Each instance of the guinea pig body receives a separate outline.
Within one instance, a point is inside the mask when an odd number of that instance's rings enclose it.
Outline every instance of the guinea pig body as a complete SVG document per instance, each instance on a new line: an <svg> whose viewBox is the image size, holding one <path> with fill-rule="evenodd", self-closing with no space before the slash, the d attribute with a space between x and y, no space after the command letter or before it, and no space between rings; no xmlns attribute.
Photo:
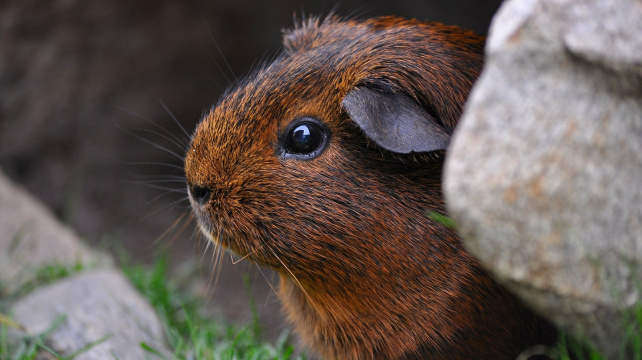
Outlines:
<svg viewBox="0 0 642 360"><path fill-rule="evenodd" d="M192 207L202 231L213 241L250 261L273 268L280 274L280 299L304 344L327 359L513 359L528 346L555 341L555 330L500 287L464 249L455 231L426 217L429 211L446 212L441 189L442 159L466 98L482 66L484 38L459 28L392 17L347 22L332 16L322 21L314 18L285 34L283 55L229 89L197 127L184 163Z"/></svg>

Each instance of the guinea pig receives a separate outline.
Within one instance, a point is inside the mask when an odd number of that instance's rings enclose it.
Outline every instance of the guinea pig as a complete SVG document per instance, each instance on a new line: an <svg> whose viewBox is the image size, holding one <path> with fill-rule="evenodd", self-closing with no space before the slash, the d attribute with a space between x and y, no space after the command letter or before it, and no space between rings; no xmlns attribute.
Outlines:
<svg viewBox="0 0 642 360"><path fill-rule="evenodd" d="M280 274L279 298L301 341L314 353L328 359L513 359L532 345L555 342L556 330L496 283L464 247L453 229L426 216L430 212L446 213L441 183L445 153L470 89L482 69L485 38L454 26L388 17L359 21L329 16L325 19L311 18L284 33L284 49L276 59L232 86L197 126L184 162L189 198L200 229L212 241L257 264L270 267Z"/></svg>

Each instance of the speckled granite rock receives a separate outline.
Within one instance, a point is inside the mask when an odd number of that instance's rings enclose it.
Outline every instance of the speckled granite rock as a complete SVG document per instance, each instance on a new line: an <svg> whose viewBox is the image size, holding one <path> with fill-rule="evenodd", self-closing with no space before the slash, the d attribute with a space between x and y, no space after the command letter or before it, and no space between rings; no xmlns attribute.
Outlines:
<svg viewBox="0 0 642 360"><path fill-rule="evenodd" d="M577 335L587 336L609 357L616 357L623 338L622 313L640 300L640 288L635 286L642 278L642 23L642 2L633 0L514 0L505 2L493 22L487 46L487 65L472 93L451 148L445 174L445 192L450 212L457 222L466 245L502 282L559 325Z"/></svg>

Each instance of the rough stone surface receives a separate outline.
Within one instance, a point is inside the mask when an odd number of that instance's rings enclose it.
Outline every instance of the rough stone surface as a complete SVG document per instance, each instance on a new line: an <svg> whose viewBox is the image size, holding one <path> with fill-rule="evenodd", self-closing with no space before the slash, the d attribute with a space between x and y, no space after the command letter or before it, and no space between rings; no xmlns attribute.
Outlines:
<svg viewBox="0 0 642 360"><path fill-rule="evenodd" d="M642 34L642 2L635 0L513 0L505 2L493 21L487 46L487 65L472 93L450 150L445 176L445 191L451 214L456 220L467 247L509 287L557 324L577 335L587 336L609 357L616 357L623 338L622 312L641 300L638 285L642 279Z"/></svg>
<svg viewBox="0 0 642 360"><path fill-rule="evenodd" d="M135 290L118 271L106 269L79 274L35 291L14 305L12 309L15 320L31 334L39 334L50 328L58 316L65 315L65 321L52 332L48 339L48 344L58 353L69 355L91 343L106 339L75 357L76 360L131 359L156 359L156 356L144 350L139 344L143 342L163 354L169 354L164 345L162 325L150 305L141 298Z"/></svg>
<svg viewBox="0 0 642 360"><path fill-rule="evenodd" d="M10 181L0 171L0 292L11 292L33 278L36 270L48 265L58 265L71 266L78 263L86 265L108 264L111 259L105 255L97 255L89 250L71 230L57 221L48 209L24 190Z"/></svg>

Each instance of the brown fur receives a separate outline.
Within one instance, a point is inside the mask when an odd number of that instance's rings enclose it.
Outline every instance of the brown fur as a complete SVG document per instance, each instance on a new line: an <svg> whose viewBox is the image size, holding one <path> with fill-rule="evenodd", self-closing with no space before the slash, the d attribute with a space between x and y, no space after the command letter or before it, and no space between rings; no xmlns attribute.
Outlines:
<svg viewBox="0 0 642 360"><path fill-rule="evenodd" d="M390 17L362 21L343 21L331 16L327 20L312 19L284 35L284 54L228 91L198 126L184 165L189 186L208 188L212 193L204 207L193 206L202 229L224 247L255 262L273 268L281 274L280 299L303 342L326 359L512 359L529 346L555 339L554 330L498 285L463 248L454 231L426 217L427 210L446 213L441 188L443 154L393 154L376 146L353 124L340 103L355 86L381 86L406 94L433 113L450 133L455 128L465 100L482 66L483 38L455 27ZM282 159L275 149L280 134L290 122L303 116L315 117L330 129L332 136L326 150L314 160Z"/></svg>

